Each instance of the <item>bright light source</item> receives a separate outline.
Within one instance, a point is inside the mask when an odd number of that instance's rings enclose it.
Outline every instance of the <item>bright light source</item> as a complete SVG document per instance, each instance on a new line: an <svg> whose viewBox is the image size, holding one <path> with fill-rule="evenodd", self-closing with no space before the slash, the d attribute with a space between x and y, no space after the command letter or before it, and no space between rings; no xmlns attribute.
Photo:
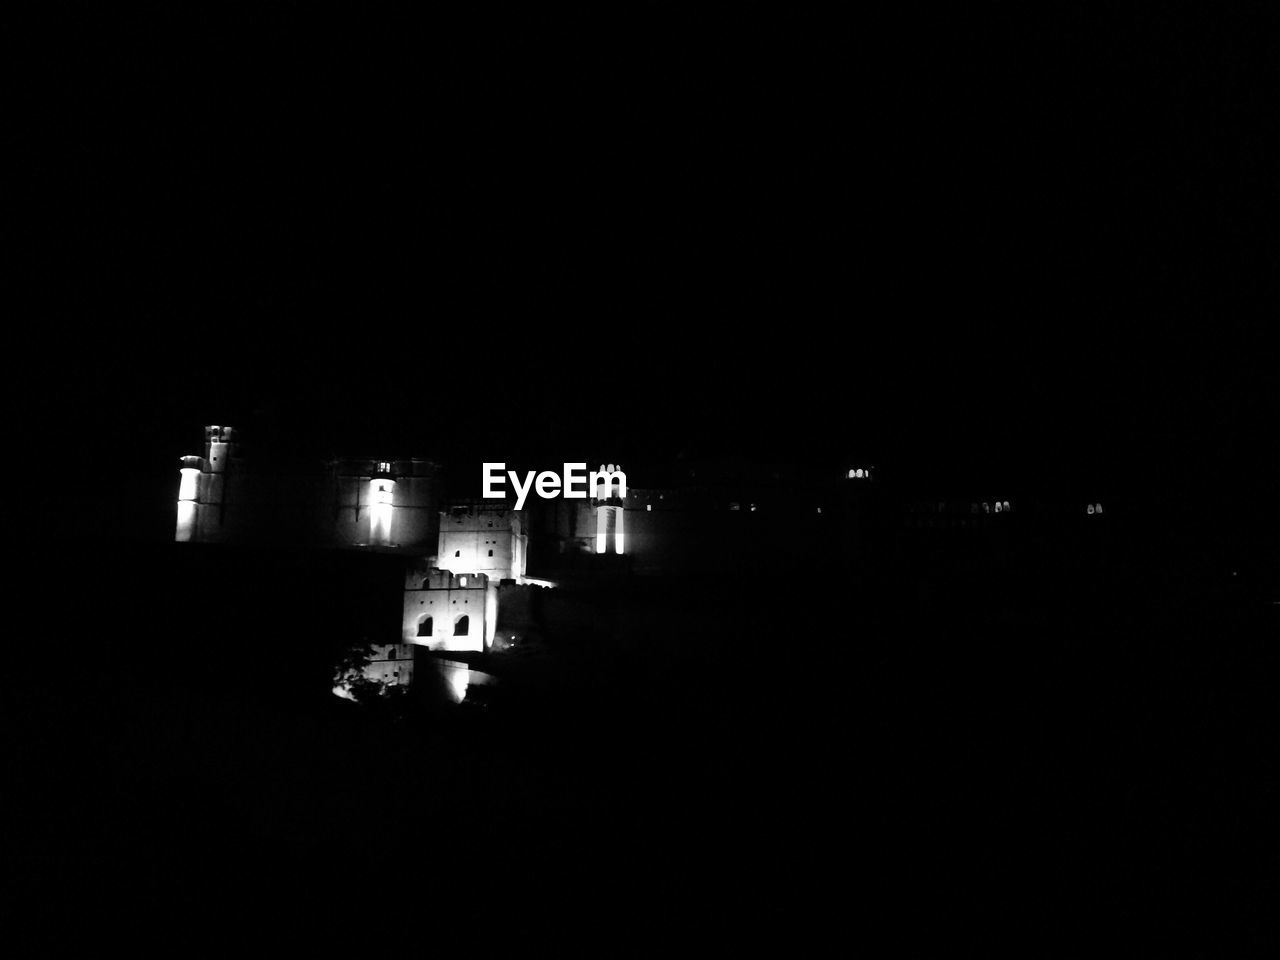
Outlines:
<svg viewBox="0 0 1280 960"><path fill-rule="evenodd" d="M443 667L445 678L455 702L460 703L464 700L469 686L469 670L464 667Z"/></svg>

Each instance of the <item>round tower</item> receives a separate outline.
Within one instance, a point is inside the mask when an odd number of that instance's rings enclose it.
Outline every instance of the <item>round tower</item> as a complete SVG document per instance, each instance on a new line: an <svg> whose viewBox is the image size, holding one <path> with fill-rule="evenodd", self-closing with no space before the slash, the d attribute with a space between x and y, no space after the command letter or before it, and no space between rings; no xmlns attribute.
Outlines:
<svg viewBox="0 0 1280 960"><path fill-rule="evenodd" d="M394 515L394 500L396 483L390 462L383 461L377 463L369 487L370 519L370 529L369 544L389 547L392 543L392 534Z"/></svg>
<svg viewBox="0 0 1280 960"><path fill-rule="evenodd" d="M199 506L200 482L204 464L203 458L196 456L185 456L180 458L180 483L179 487L175 539L180 542L192 541L195 533Z"/></svg>

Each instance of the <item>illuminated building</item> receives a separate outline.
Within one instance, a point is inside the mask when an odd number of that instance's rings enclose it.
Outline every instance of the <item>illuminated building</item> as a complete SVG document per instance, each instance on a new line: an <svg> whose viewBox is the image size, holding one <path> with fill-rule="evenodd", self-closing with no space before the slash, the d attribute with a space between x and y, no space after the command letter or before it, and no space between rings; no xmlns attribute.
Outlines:
<svg viewBox="0 0 1280 960"><path fill-rule="evenodd" d="M175 539L184 542L195 540L217 540L223 529L228 471L235 445L235 433L233 428L216 425L205 426L204 456L186 456L181 458L180 477Z"/></svg>
<svg viewBox="0 0 1280 960"><path fill-rule="evenodd" d="M532 497L523 511L504 500L450 499L438 464L422 458L348 458L275 464L243 455L239 438L231 427L208 426L203 454L179 459L174 538L183 543L245 543L334 548L377 559L353 561L388 583L365 677L390 686L410 682L414 654L428 658L442 677L441 655L454 655L447 686L459 695L475 682L475 663L540 635L551 616L591 631L589 593L631 577L683 579L695 592L732 584L764 584L783 571L801 571L817 583L869 583L895 564L909 577L942 576L929 557L964 557L956 571L1012 570L1031 529L1044 532L1060 514L1022 493L999 485L974 489L965 497L909 491L868 460L850 458L814 468L733 460L681 460L648 466L633 477L644 484L595 486L581 499ZM1102 537L1113 524L1096 522L1104 506L1094 498L1083 511L1074 500L1068 513ZM390 606L392 592L399 592L399 627ZM616 473L617 464L600 463L599 474Z"/></svg>
<svg viewBox="0 0 1280 960"><path fill-rule="evenodd" d="M503 501L468 500L452 502L446 510L440 512L438 544L436 553L438 569L459 573L482 574L494 580L519 579L525 575L527 560L527 535L523 532L521 512L510 509Z"/></svg>

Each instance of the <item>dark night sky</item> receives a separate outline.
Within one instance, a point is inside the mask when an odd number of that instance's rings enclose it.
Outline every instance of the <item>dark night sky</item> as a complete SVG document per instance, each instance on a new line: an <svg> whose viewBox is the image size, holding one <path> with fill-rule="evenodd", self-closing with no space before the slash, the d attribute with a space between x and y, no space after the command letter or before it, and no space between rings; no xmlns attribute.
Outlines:
<svg viewBox="0 0 1280 960"><path fill-rule="evenodd" d="M11 377L32 452L124 456L144 472L195 446L205 421L242 422L284 442L453 456L546 456L616 435L623 456L715 452L816 459L859 449L931 477L1010 476L1020 483L1142 484L1199 463L1194 484L1263 490L1256 463L1267 447L1270 362L1257 344L1273 308L1276 260L1275 63L1265 5L1192 15L1163 4L1111 4L1099 15L1020 5L869 10L838 21L753 4L493 5L465 20L405 8L319 13L309 4L269 3L235 14L168 3L8 20L7 80L20 108L5 128L6 154L19 164L8 200L17 256L10 259Z"/></svg>

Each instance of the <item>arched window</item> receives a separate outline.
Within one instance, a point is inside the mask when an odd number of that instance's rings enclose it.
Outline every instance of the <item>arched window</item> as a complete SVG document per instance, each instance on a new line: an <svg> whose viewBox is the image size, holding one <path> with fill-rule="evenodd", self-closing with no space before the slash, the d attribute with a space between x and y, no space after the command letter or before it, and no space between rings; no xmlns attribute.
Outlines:
<svg viewBox="0 0 1280 960"><path fill-rule="evenodd" d="M430 582L429 578L422 580L421 589L426 590L430 588Z"/></svg>
<svg viewBox="0 0 1280 960"><path fill-rule="evenodd" d="M397 649L395 645L389 645L387 652L387 660L397 660Z"/></svg>
<svg viewBox="0 0 1280 960"><path fill-rule="evenodd" d="M469 615L462 615L455 621L454 636L465 636L469 635Z"/></svg>
<svg viewBox="0 0 1280 960"><path fill-rule="evenodd" d="M1087 504L1087 515L1095 515L1095 508L1093 504Z"/></svg>
<svg viewBox="0 0 1280 960"><path fill-rule="evenodd" d="M419 622L417 636L422 637L429 637L433 635L433 616L426 616Z"/></svg>
<svg viewBox="0 0 1280 960"><path fill-rule="evenodd" d="M1103 513L1103 508L1101 503L1097 503L1095 506L1095 513L1099 514Z"/></svg>
<svg viewBox="0 0 1280 960"><path fill-rule="evenodd" d="M490 549L488 551L488 556L491 557L493 556L493 551L494 550Z"/></svg>
<svg viewBox="0 0 1280 960"><path fill-rule="evenodd" d="M456 550L455 553L455 557L460 557L460 550Z"/></svg>
<svg viewBox="0 0 1280 960"><path fill-rule="evenodd" d="M1002 502L998 501L995 504L995 512L1000 514L1003 510Z"/></svg>

